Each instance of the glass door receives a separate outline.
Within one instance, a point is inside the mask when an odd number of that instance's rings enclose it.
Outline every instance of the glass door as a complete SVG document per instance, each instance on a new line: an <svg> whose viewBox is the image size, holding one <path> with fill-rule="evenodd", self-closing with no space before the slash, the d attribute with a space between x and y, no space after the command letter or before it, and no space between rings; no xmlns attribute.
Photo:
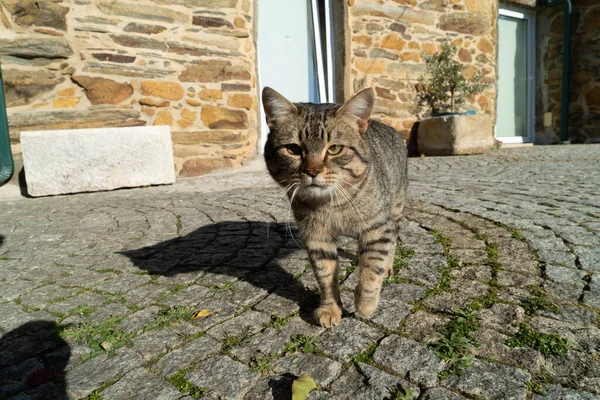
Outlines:
<svg viewBox="0 0 600 400"><path fill-rule="evenodd" d="M498 24L499 41L498 48L498 93L497 120L495 130L497 139L506 143L524 143L533 141L534 127L534 101L535 85L534 78L535 74L534 25L534 16L524 11L518 11L511 9L501 8Z"/></svg>

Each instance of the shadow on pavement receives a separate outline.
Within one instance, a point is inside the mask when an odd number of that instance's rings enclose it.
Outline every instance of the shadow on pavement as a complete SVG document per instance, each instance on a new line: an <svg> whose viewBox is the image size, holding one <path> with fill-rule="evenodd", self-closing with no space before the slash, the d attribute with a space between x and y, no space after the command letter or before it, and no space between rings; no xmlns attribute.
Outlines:
<svg viewBox="0 0 600 400"><path fill-rule="evenodd" d="M287 239L290 235L290 227L283 223L269 223L253 221L228 221L204 226L184 236L139 249L120 252L132 260L137 267L155 275L172 276L196 271L227 275L249 283L270 293L276 290L279 295L295 302L300 305L300 315L306 322L313 323L312 312L318 304L319 297L317 293L304 287L294 276L297 272L291 268L282 266L282 252L290 255L301 250L297 244L285 246ZM297 261L304 265L309 261ZM298 237L297 233L293 233L294 238Z"/></svg>
<svg viewBox="0 0 600 400"><path fill-rule="evenodd" d="M54 321L37 320L26 323L15 329L4 334L0 339L0 398L7 398L18 393L23 393L23 398L32 399L43 399L64 400L68 399L66 392L65 368L68 363L71 353L69 345L59 336L60 328Z"/></svg>

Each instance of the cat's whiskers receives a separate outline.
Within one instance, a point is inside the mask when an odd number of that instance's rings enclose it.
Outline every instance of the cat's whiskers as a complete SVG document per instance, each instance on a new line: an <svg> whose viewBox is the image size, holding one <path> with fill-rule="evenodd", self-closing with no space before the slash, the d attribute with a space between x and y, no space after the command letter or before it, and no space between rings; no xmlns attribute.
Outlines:
<svg viewBox="0 0 600 400"><path fill-rule="evenodd" d="M367 192L345 180L343 178L339 178L339 180L343 183L348 185L357 190L356 191L357 196L364 196L367 200L372 201L373 199L369 196ZM350 194L350 193L346 190L347 193Z"/></svg>
<svg viewBox="0 0 600 400"><path fill-rule="evenodd" d="M301 186L300 182L296 182L291 186L294 187L295 185L295 188L290 199L287 216L286 219L286 229L294 242L298 247L298 248L302 248L301 247L297 242L294 237L291 227L290 220L290 215L294 199L299 190Z"/></svg>
<svg viewBox="0 0 600 400"><path fill-rule="evenodd" d="M340 193L348 202L353 213L356 218L360 220L363 224L364 226L365 222L362 216L358 210L358 207L356 203L350 194L340 185L336 182L334 187L337 191L339 189Z"/></svg>

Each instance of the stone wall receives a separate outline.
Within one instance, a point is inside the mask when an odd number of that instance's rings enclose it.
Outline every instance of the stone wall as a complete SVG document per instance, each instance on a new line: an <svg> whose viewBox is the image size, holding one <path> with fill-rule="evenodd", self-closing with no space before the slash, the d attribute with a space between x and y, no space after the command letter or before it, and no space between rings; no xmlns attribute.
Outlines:
<svg viewBox="0 0 600 400"><path fill-rule="evenodd" d="M600 75L597 70L600 63L600 4L595 0L574 0L572 27L571 80L569 127L569 139L576 143L600 142ZM539 141L552 143L558 141L560 136L560 121L563 35L563 6L539 9L537 14L538 68L536 116L536 128ZM552 112L552 126L543 128L543 114L547 112Z"/></svg>
<svg viewBox="0 0 600 400"><path fill-rule="evenodd" d="M393 126L407 138L413 125L418 118L414 111L414 94L408 84L425 70L423 55L436 53L440 48L440 43L447 39L459 47L457 58L467 66L463 74L470 76L479 70L484 74L486 82L490 83L485 92L467 102L471 107L495 117L496 81L497 1L484 0L348 0L348 26L350 38L347 48L346 96L366 87L373 87L377 98L373 116Z"/></svg>
<svg viewBox="0 0 600 400"><path fill-rule="evenodd" d="M0 54L14 152L19 153L19 133L24 130L130 126L135 125L171 125L176 171L182 177L198 175L219 168L238 166L255 156L258 132L254 0L145 0L125 1L103 0L0 0Z"/></svg>

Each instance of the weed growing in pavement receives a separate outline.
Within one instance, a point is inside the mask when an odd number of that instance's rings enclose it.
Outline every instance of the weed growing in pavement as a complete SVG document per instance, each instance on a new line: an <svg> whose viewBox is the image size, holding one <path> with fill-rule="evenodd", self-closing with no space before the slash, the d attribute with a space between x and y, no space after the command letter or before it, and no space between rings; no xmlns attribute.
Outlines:
<svg viewBox="0 0 600 400"><path fill-rule="evenodd" d="M388 388L390 395L384 398L384 400L410 400L413 398L413 394L412 390L408 388L404 388L402 385L398 384L396 387Z"/></svg>
<svg viewBox="0 0 600 400"><path fill-rule="evenodd" d="M225 352L236 346L237 346L248 341L248 340L252 335L251 326L247 326L242 329L241 335L237 336L230 335L229 333L225 333L225 337L223 340L222 351Z"/></svg>
<svg viewBox="0 0 600 400"><path fill-rule="evenodd" d="M430 346L435 349L438 356L447 362L448 368L444 371L440 372L440 379L444 379L451 374L462 374L464 370L470 367L472 363L472 357L469 353L471 346L479 346L473 334L475 331L479 330L479 322L475 312L467 308L456 313L458 317L451 320L442 330L445 337L439 341L431 343Z"/></svg>
<svg viewBox="0 0 600 400"><path fill-rule="evenodd" d="M373 355L375 352L378 344L377 342L373 342L367 349L360 354L356 356L351 356L351 361L355 363L359 363L360 362L365 364L369 364L369 365L373 363Z"/></svg>
<svg viewBox="0 0 600 400"><path fill-rule="evenodd" d="M560 313L562 309L548 298L548 296L544 290L540 287L536 286L531 286L528 288L532 295L528 298L522 302L522 306L529 315L534 315L538 310L548 311L556 313Z"/></svg>
<svg viewBox="0 0 600 400"><path fill-rule="evenodd" d="M130 340L135 336L134 332L127 333L120 330L116 326L120 320L120 317L113 316L100 323L85 322L75 326L68 326L61 330L60 334L65 340L87 345L92 350L81 358L83 359L91 358L107 352L109 356L114 355L115 351L122 347L126 346L130 347L134 345Z"/></svg>
<svg viewBox="0 0 600 400"><path fill-rule="evenodd" d="M191 382L185 378L185 374L189 371L186 369L182 369L172 376L166 379L181 393L187 394L194 399L198 399L204 396L206 389L195 385Z"/></svg>
<svg viewBox="0 0 600 400"><path fill-rule="evenodd" d="M571 347L571 342L566 338L553 334L544 334L535 330L525 323L521 323L519 326L519 330L512 338L508 340L507 345L511 347L530 347L546 355L552 355L561 356L567 353Z"/></svg>
<svg viewBox="0 0 600 400"><path fill-rule="evenodd" d="M302 334L304 335L294 335L291 337L292 341L285 346L285 352L292 354L299 351L303 353L314 353L316 349L317 338L313 336Z"/></svg>

